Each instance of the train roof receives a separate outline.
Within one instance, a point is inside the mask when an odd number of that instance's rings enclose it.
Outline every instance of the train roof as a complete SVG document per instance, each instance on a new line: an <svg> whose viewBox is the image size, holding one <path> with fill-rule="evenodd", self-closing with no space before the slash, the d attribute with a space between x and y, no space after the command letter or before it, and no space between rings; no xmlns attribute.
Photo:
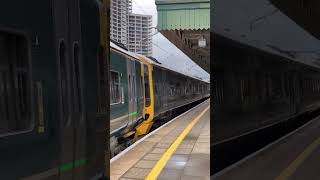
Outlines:
<svg viewBox="0 0 320 180"><path fill-rule="evenodd" d="M203 79L193 76L191 76L187 74L183 74L183 73L169 67L168 67L161 63L162 64L160 64L156 62L151 58L147 56L141 55L139 56L145 57L143 58L147 60L147 61L155 66L156 66L169 70L182 75L185 76L201 81L206 83L210 83L208 82L203 80Z"/></svg>
<svg viewBox="0 0 320 180"><path fill-rule="evenodd" d="M114 43L115 42L110 42L110 47L119 51L128 55L137 59L139 59L139 58L136 53L134 53L124 49L125 48L122 48Z"/></svg>
<svg viewBox="0 0 320 180"><path fill-rule="evenodd" d="M121 47L115 43L110 41L110 47L114 49L130 56L139 60L141 56L142 57L149 62L148 63L152 64L152 65L160 67L174 72L178 73L182 75L187 76L194 79L207 83L210 83L208 82L203 80L203 79L193 76L188 75L166 66L162 63L155 59L155 58L142 55L132 52L129 51Z"/></svg>

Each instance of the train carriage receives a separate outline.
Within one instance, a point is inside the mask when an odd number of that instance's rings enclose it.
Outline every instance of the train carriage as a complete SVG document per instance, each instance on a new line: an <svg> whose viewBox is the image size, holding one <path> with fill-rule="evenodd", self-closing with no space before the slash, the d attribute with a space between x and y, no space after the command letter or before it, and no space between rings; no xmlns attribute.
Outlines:
<svg viewBox="0 0 320 180"><path fill-rule="evenodd" d="M213 110L212 117L215 121L211 129L216 133L211 138L212 142L210 151L216 154L212 162L213 172L215 173L233 163L248 155L252 146L258 149L263 147L265 142L271 143L272 138L279 136L283 133L292 131L294 127L301 125L319 113L320 105L320 100L319 89L320 83L319 66L315 64L311 65L304 62L300 59L291 54L279 53L275 51L269 52L259 48L247 45L241 43L219 35L215 35L214 38L218 45L215 48L215 55L216 61L213 61L213 77L214 97L212 103ZM251 144L252 141L256 142Z"/></svg>
<svg viewBox="0 0 320 180"><path fill-rule="evenodd" d="M142 71L143 66L141 62L136 54L128 52L126 49L119 46L115 42L111 42L111 47L110 76L110 139L111 155L113 156L116 152L120 151L122 147L119 147L119 144L122 144L127 139L122 139L131 136L134 132L134 128L138 122L141 122L143 118L144 102L144 93Z"/></svg>
<svg viewBox="0 0 320 180"><path fill-rule="evenodd" d="M220 41L219 45L216 49L216 57L223 60L215 61L215 82L217 83L215 90L214 108L215 112L214 117L219 120L215 123L215 130L216 134L213 138L214 144L217 144L237 139L237 138L275 124L289 120L302 114L314 111L318 109L320 104L319 97L319 69L302 63L287 57L265 52L256 48L251 47L232 42L217 35L216 39ZM231 49L236 53L234 54L226 53Z"/></svg>
<svg viewBox="0 0 320 180"><path fill-rule="evenodd" d="M162 64L153 63L153 69L152 74L153 78L154 94L155 101L154 102L154 117L161 117L161 115L168 111L174 110L174 109L204 98L208 96L208 84L197 79L192 77L187 76L164 67L160 65ZM149 59L149 62L152 62L152 60ZM205 85L206 89L203 89Z"/></svg>
<svg viewBox="0 0 320 180"><path fill-rule="evenodd" d="M101 4L94 0L84 0L16 1L2 1L0 8L0 159L1 179L78 179L98 179L105 175L106 166L105 159L106 142L105 138L106 122L107 115L102 118L97 118L99 106L98 100L99 84L98 64L99 60L106 61L106 56L99 58L99 52L101 48L100 13L102 9L106 10L105 3ZM107 55L108 46L104 46L102 51Z"/></svg>
<svg viewBox="0 0 320 180"><path fill-rule="evenodd" d="M110 95L110 112L111 116L110 121L110 139L111 155L113 156L127 146L133 141L150 132L154 124L165 119L165 118L170 117L171 113L182 107L201 100L209 96L209 84L198 79L184 75L178 72L169 69L152 57L148 57L130 52L120 43L111 42Z"/></svg>
<svg viewBox="0 0 320 180"><path fill-rule="evenodd" d="M131 53L111 42L111 47L110 76L110 135L111 140L110 147L114 149L118 144L118 137L124 137L132 135L132 131L134 130L134 126L137 122L142 120L144 95L143 94L143 81L141 73L142 69L142 65L138 58L135 54Z"/></svg>

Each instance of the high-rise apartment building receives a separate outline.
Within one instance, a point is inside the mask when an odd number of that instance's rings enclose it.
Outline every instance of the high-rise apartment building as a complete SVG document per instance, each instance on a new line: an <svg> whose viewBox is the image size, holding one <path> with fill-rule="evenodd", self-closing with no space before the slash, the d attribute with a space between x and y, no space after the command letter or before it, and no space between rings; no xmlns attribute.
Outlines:
<svg viewBox="0 0 320 180"><path fill-rule="evenodd" d="M151 35L152 31L151 26L152 28L152 17L151 15L131 14L129 16L129 28L128 47L129 51L130 51L141 54L151 56L152 54L152 39Z"/></svg>
<svg viewBox="0 0 320 180"><path fill-rule="evenodd" d="M132 0L111 0L110 15L110 38L125 45L129 44L128 43L128 30L129 14L131 13L132 9Z"/></svg>
<svg viewBox="0 0 320 180"><path fill-rule="evenodd" d="M120 42L126 46L130 51L145 55L152 55L152 39L151 35L152 31L152 16L150 15L132 14L132 0L111 0L110 29L110 38L115 41Z"/></svg>

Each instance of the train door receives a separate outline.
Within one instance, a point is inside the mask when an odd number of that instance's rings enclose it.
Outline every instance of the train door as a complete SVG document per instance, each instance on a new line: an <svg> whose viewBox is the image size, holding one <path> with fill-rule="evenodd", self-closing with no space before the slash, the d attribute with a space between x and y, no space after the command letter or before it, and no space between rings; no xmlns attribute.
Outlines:
<svg viewBox="0 0 320 180"><path fill-rule="evenodd" d="M97 1L87 0L80 0L81 36L80 55L79 60L80 70L80 75L81 79L79 84L82 85L83 98L79 98L83 103L82 109L80 113L79 125L76 126L77 137L76 140L75 166L74 179L80 179L80 176L84 175L85 179L95 179L109 174L109 139L108 134L109 128L109 91L109 69L110 65L109 52L109 38L107 35L109 31L109 0L101 0ZM80 175L79 171L83 172ZM73 50L76 52L77 48ZM105 24L102 26L99 24Z"/></svg>
<svg viewBox="0 0 320 180"><path fill-rule="evenodd" d="M82 75L87 66L83 67L82 65L81 36L81 32L80 11L80 7L79 0L70 0L69 13L69 20L70 18L69 27L69 41L70 39L69 47L70 69L71 85L70 83L71 93L71 102L72 126L74 135L73 144L73 152L72 171L74 180L81 180L86 179L85 166L87 161L86 156L86 136L87 138L86 130L86 126L85 111L83 99L83 90ZM91 75L96 75L95 73Z"/></svg>
<svg viewBox="0 0 320 180"><path fill-rule="evenodd" d="M85 179L85 172L84 168L86 163L86 128L84 116L83 101L83 86L81 82L82 78L81 53L80 47L81 39L79 9L79 0L72 0L64 1L60 0L55 2L54 7L55 24L56 26L57 62L58 71L59 113L59 153L59 173L60 179L67 180L78 180Z"/></svg>
<svg viewBox="0 0 320 180"><path fill-rule="evenodd" d="M127 61L128 79L128 106L129 106L128 110L128 114L129 124L131 124L136 120L137 108L137 104L136 87L136 78L135 65L135 61L131 60L129 60Z"/></svg>
<svg viewBox="0 0 320 180"><path fill-rule="evenodd" d="M73 77L72 89L73 97L73 111L74 117L73 115L74 125L74 136L75 134L74 143L74 157L73 164L74 168L73 169L74 179L79 180L85 179L85 165L87 161L86 156L86 120L84 107L83 100L83 91L82 74L85 69L82 65L82 59L80 53L80 49L79 44L75 43L72 50L73 58L72 56L73 69L72 73Z"/></svg>
<svg viewBox="0 0 320 180"><path fill-rule="evenodd" d="M153 90L152 71L152 66L149 64L144 64L143 67L143 72L144 92L144 98L145 100L144 105L145 105L143 113L144 115L144 119L145 119L142 124L139 125L136 129L135 137L137 140L140 136L145 134L148 133L153 123L154 117L154 95ZM141 59L144 61L142 57Z"/></svg>
<svg viewBox="0 0 320 180"><path fill-rule="evenodd" d="M69 59L67 56L67 52L65 42L61 40L59 47L58 51L59 51L58 61L59 83L59 112L60 125L59 129L60 129L59 135L60 159L59 173L61 179L72 179L72 173L73 172L69 171L68 164L73 162L73 140L74 142L73 128L71 116L71 99L70 76L70 70L69 72L70 66Z"/></svg>
<svg viewBox="0 0 320 180"><path fill-rule="evenodd" d="M144 95L143 88L143 77L141 73L142 73L142 67L141 62L136 61L135 64L135 69L136 77L135 75L136 83L136 94L137 104L137 115L136 113L137 120L140 119L142 119L144 103L144 98L143 93Z"/></svg>
<svg viewBox="0 0 320 180"><path fill-rule="evenodd" d="M80 180L85 178L85 173L83 168L86 161L85 157L86 153L85 149L86 143L86 135L85 120L83 108L83 96L81 78L82 80L81 73L82 75L80 52L78 45L75 45L72 53L73 57L68 57L66 54L66 48L62 42L59 49L59 77L60 107L60 169L60 179L75 179Z"/></svg>
<svg viewBox="0 0 320 180"><path fill-rule="evenodd" d="M57 58L58 86L58 117L59 123L58 132L59 138L58 142L59 152L59 157L58 161L59 167L58 169L59 173L59 179L73 179L72 175L72 171L70 171L70 162L72 168L73 156L73 143L74 135L72 122L71 117L71 99L70 76L70 65L68 49L68 13L68 1L64 1L54 1L54 11L56 36Z"/></svg>

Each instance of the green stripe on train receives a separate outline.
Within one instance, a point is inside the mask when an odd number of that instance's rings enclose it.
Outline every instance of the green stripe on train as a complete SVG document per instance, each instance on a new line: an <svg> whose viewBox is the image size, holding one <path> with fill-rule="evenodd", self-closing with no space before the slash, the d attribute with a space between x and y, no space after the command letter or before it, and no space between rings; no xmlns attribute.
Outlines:
<svg viewBox="0 0 320 180"><path fill-rule="evenodd" d="M66 172L72 170L74 168L75 168L85 165L87 163L86 159L80 159L82 160L77 160L74 162L68 163L60 166L60 171L62 172Z"/></svg>
<svg viewBox="0 0 320 180"><path fill-rule="evenodd" d="M129 113L128 117L129 115L129 117L132 116L136 115L138 113L136 112L131 112L133 113Z"/></svg>

